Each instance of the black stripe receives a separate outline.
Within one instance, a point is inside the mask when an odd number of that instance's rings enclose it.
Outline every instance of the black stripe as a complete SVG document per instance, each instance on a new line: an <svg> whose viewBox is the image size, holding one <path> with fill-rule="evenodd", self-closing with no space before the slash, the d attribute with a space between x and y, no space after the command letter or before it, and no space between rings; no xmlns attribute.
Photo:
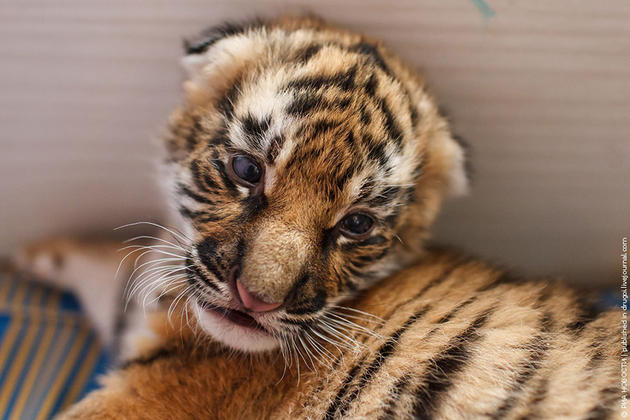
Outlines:
<svg viewBox="0 0 630 420"><path fill-rule="evenodd" d="M385 204L391 204L397 197L401 189L395 186L390 186L392 187L387 187L382 190L377 196L369 200L368 203L371 206L382 206Z"/></svg>
<svg viewBox="0 0 630 420"><path fill-rule="evenodd" d="M358 361L349 372L345 379L343 383L324 416L324 420L332 420L341 402L341 398L346 394L350 384L354 379L359 372L365 360L365 356Z"/></svg>
<svg viewBox="0 0 630 420"><path fill-rule="evenodd" d="M205 213L205 215L204 216L199 218L198 222L201 223L205 223L216 222L225 219L225 217L214 214Z"/></svg>
<svg viewBox="0 0 630 420"><path fill-rule="evenodd" d="M271 122L271 115L261 120L256 119L252 115L248 115L242 119L242 128L245 134L245 138L248 144L253 148L260 150L262 146L262 140L264 139L266 132L270 126Z"/></svg>
<svg viewBox="0 0 630 420"><path fill-rule="evenodd" d="M386 151L386 144L383 142L374 140L372 137L367 134L363 137L364 143L368 150L368 156L370 159L378 161L381 168L385 168L388 166L389 162Z"/></svg>
<svg viewBox="0 0 630 420"><path fill-rule="evenodd" d="M213 178L206 174L204 175L203 176L203 180L208 187L208 188L215 189L219 189L219 185Z"/></svg>
<svg viewBox="0 0 630 420"><path fill-rule="evenodd" d="M367 95L372 98L385 117L385 126L391 138L399 144L402 140L402 132L397 123L389 106L384 98L380 97L376 94L377 87L379 83L377 78L376 73L372 73L370 77L363 88ZM379 55L380 60L387 71L383 71L390 79L398 81L408 102L408 107L412 123L415 127L418 119L418 115L416 110L412 103L409 93L404 84L396 79L389 71Z"/></svg>
<svg viewBox="0 0 630 420"><path fill-rule="evenodd" d="M378 83L378 81L374 72L363 87L364 92L369 96L384 116L385 120L384 124L390 138L392 141L393 139L399 147L402 140L402 132L385 98L381 97L376 94L376 90Z"/></svg>
<svg viewBox="0 0 630 420"><path fill-rule="evenodd" d="M200 258L208 258L212 257L213 258L217 256L218 241L210 237L207 237L200 242L196 246L197 252Z"/></svg>
<svg viewBox="0 0 630 420"><path fill-rule="evenodd" d="M459 304L454 308L446 314L439 319L436 323L441 324L449 322L457 313L469 305L477 300L477 296L474 296L470 298Z"/></svg>
<svg viewBox="0 0 630 420"><path fill-rule="evenodd" d="M339 230L335 227L331 227L323 230L321 236L321 240L319 246L321 250L323 261L326 264L330 255L330 252L338 247L337 239L339 238L340 234Z"/></svg>
<svg viewBox="0 0 630 420"><path fill-rule="evenodd" d="M232 197L238 196L239 192L236 185L229 177L226 171L224 163L220 160L216 159L211 161L212 164L218 171L225 189L229 192Z"/></svg>
<svg viewBox="0 0 630 420"><path fill-rule="evenodd" d="M500 286L505 285L518 285L526 283L522 278L519 277L510 272L505 271L500 274L484 286L476 291L480 293L488 291Z"/></svg>
<svg viewBox="0 0 630 420"><path fill-rule="evenodd" d="M597 318L580 318L580 319L569 324L567 326L568 329L574 331L576 335L580 335L584 330L585 327L590 323L596 319Z"/></svg>
<svg viewBox="0 0 630 420"><path fill-rule="evenodd" d="M375 181L373 177L368 177L364 182L360 190L360 194L354 204L355 204L362 201L367 199L374 191L375 185Z"/></svg>
<svg viewBox="0 0 630 420"><path fill-rule="evenodd" d="M185 138L187 151L192 151L198 142L197 134L201 131L201 126L198 119L195 117L193 117L193 123L192 127L188 133Z"/></svg>
<svg viewBox="0 0 630 420"><path fill-rule="evenodd" d="M363 255L358 256L355 261L358 261L364 263L368 263L373 261L379 259L383 258L389 251L390 250L386 248L382 250L377 254L373 254ZM359 266L363 268L364 265Z"/></svg>
<svg viewBox="0 0 630 420"><path fill-rule="evenodd" d="M349 165L346 169L337 176L336 183L337 188L339 192L343 192L344 187L345 187L347 182L354 176L356 169L357 171L357 166L353 165Z"/></svg>
<svg viewBox="0 0 630 420"><path fill-rule="evenodd" d="M305 92L297 95L291 103L287 107L286 111L289 115L304 116L314 109L328 108L332 106L322 95L309 92Z"/></svg>
<svg viewBox="0 0 630 420"><path fill-rule="evenodd" d="M238 241L236 248L236 258L235 265L240 265L245 255L247 246L245 241L241 236Z"/></svg>
<svg viewBox="0 0 630 420"><path fill-rule="evenodd" d="M441 396L452 386L455 374L462 370L471 355L470 346L482 337L476 332L486 324L493 309L488 309L479 316L460 334L450 340L445 350L427 362L427 367L421 378L419 386L416 391L416 397L413 408L413 414L415 419L431 419L436 403L440 401Z"/></svg>
<svg viewBox="0 0 630 420"><path fill-rule="evenodd" d="M266 209L268 205L268 201L266 196L262 194L252 194L241 201L242 208L241 212L236 220L239 223L244 223L249 221L265 209Z"/></svg>
<svg viewBox="0 0 630 420"><path fill-rule="evenodd" d="M352 130L349 130L347 135L344 137L344 141L346 144L348 148L348 150L353 151L356 149L356 141Z"/></svg>
<svg viewBox="0 0 630 420"><path fill-rule="evenodd" d="M368 57L386 74L391 77L391 73L382 56L378 50L376 45L371 44L363 42L353 46L349 48L350 51L354 51L359 53Z"/></svg>
<svg viewBox="0 0 630 420"><path fill-rule="evenodd" d="M384 220L385 224L393 228L396 224L400 215L400 210L402 207L402 205L398 205L394 207L393 205L392 213L387 216Z"/></svg>
<svg viewBox="0 0 630 420"><path fill-rule="evenodd" d="M352 251L356 249L368 246L381 245L387 242L387 240L384 236L380 235L376 235L362 241L355 241L346 243L341 246L341 249L346 252Z"/></svg>
<svg viewBox="0 0 630 420"><path fill-rule="evenodd" d="M350 275L345 279L345 283L344 283L349 289L353 291L357 289L357 285L351 280L351 277L359 278L364 277L361 279L365 281L369 279L368 278L367 273L363 273L357 269L356 269L351 266L347 266L346 269L347 271ZM364 263L363 265L359 265L361 266L365 265Z"/></svg>
<svg viewBox="0 0 630 420"><path fill-rule="evenodd" d="M347 109L351 102L351 98L349 97L334 98L332 102L325 98L322 94L309 91L300 91L289 105L286 110L288 114L296 116L304 116L313 111L335 111L339 112Z"/></svg>
<svg viewBox="0 0 630 420"><path fill-rule="evenodd" d="M200 35L193 40L184 40L184 50L187 55L196 54L200 54L206 51L211 46L220 40L228 37L244 33L250 30L264 26L264 23L259 17L251 21L238 23L236 22L225 22L202 31Z"/></svg>
<svg viewBox="0 0 630 420"><path fill-rule="evenodd" d="M285 140L285 138L283 135L279 135L272 138L270 145L267 151L266 159L268 164L273 164L277 158L277 157L281 150Z"/></svg>
<svg viewBox="0 0 630 420"><path fill-rule="evenodd" d="M414 179L418 179L424 172L424 161L420 161L416 166L413 171L413 175ZM406 188L409 190L412 195L415 189L415 186L411 186Z"/></svg>
<svg viewBox="0 0 630 420"><path fill-rule="evenodd" d="M204 266L208 271L214 275L217 279L218 280L222 279L222 276L216 264L212 261L206 258L202 258L204 259L201 259Z"/></svg>
<svg viewBox="0 0 630 420"><path fill-rule="evenodd" d="M549 389L549 378L543 377L539 382L536 388L532 393L533 397L527 405L529 410L525 414L519 417L519 420L532 420L537 419L542 417L538 410L538 406L547 396Z"/></svg>
<svg viewBox="0 0 630 420"><path fill-rule="evenodd" d="M196 266L190 260L190 263L187 262L188 267L187 271L193 275L197 279L212 289L216 292L220 293L220 289L214 283L210 282ZM188 280L189 284L193 285L193 286L197 287L197 283L189 275Z"/></svg>
<svg viewBox="0 0 630 420"><path fill-rule="evenodd" d="M223 97L219 101L217 105L218 110L227 120L231 120L234 115L234 107L237 101L237 98L240 93L241 81L237 80L227 91Z"/></svg>
<svg viewBox="0 0 630 420"><path fill-rule="evenodd" d="M590 410L584 418L586 420L604 420L608 419L613 412L613 407L614 407L620 391L616 388L609 387L601 390L599 394L596 405Z"/></svg>
<svg viewBox="0 0 630 420"><path fill-rule="evenodd" d="M351 259L348 268L349 272L355 277L359 279L361 278L363 273L361 270L367 266L381 259L387 255L390 250L386 248L382 250L377 254L363 255Z"/></svg>
<svg viewBox="0 0 630 420"><path fill-rule="evenodd" d="M506 416L518 401L518 398L527 384L537 371L542 367L548 348L548 338L545 334L549 331L551 315L545 312L540 323L542 334L537 336L525 346L529 350L527 358L523 363L523 367L517 375L515 380L510 387L508 397L505 398L499 407L494 413L490 414L490 418L495 419L500 419Z"/></svg>
<svg viewBox="0 0 630 420"><path fill-rule="evenodd" d="M360 119L364 126L365 125L366 126L370 124L371 120L371 115L369 111L364 108L366 107L362 106L360 110Z"/></svg>
<svg viewBox="0 0 630 420"><path fill-rule="evenodd" d="M592 346L596 348L596 349L586 366L586 370L594 370L598 368L605 359L605 357L601 350L596 343Z"/></svg>
<svg viewBox="0 0 630 420"><path fill-rule="evenodd" d="M410 114L412 126L414 127L418 124L419 118L418 110L417 109L413 104L413 103L410 98L409 100L408 107ZM469 160L465 160L465 165L468 166L468 164Z"/></svg>
<svg viewBox="0 0 630 420"><path fill-rule="evenodd" d="M299 299L300 295L304 293L302 289L306 285L308 284L311 277L308 273L302 273L298 279L289 291L286 296L285 301L290 305L292 301L296 301Z"/></svg>
<svg viewBox="0 0 630 420"><path fill-rule="evenodd" d="M314 319L299 319L283 318L279 318L280 322L291 325L298 326L305 328L312 326L318 321Z"/></svg>
<svg viewBox="0 0 630 420"><path fill-rule="evenodd" d="M375 97L376 95L376 91L378 84L379 83L377 78L376 73L372 73L363 87L364 91L371 97Z"/></svg>
<svg viewBox="0 0 630 420"><path fill-rule="evenodd" d="M230 139L228 136L227 130L225 126L222 126L212 137L210 140L210 145L215 146L229 146L232 144Z"/></svg>
<svg viewBox="0 0 630 420"><path fill-rule="evenodd" d="M196 187L201 191L209 193L213 192L208 188L218 188L218 184L205 174L201 175L200 165L198 160L193 160L190 165L191 175Z"/></svg>
<svg viewBox="0 0 630 420"><path fill-rule="evenodd" d="M177 190L179 194L185 195L197 202L203 204L209 204L211 205L215 203L211 200L196 193L189 189L186 185L179 183L177 186Z"/></svg>
<svg viewBox="0 0 630 420"><path fill-rule="evenodd" d="M198 244L196 246L198 257L207 270L214 275L218 280L222 279L222 275L218 269L214 259L217 258L217 248L218 244L216 240L212 238L208 237Z"/></svg>
<svg viewBox="0 0 630 420"><path fill-rule="evenodd" d="M339 391L326 411L325 419L333 419L336 413L338 413L338 417L342 418L350 407L350 405L359 395L361 391L378 372L387 359L394 353L403 334L431 308L427 305L422 308L413 315L397 330L393 333L390 337L377 351L376 356L370 364L364 371L353 391L344 399L348 392L350 383L352 380L351 376L356 375L355 369L360 369L363 361L355 366Z"/></svg>
<svg viewBox="0 0 630 420"><path fill-rule="evenodd" d="M354 88L355 77L357 71L357 67L356 65L347 70L343 70L335 74L329 76L315 75L307 76L288 82L285 88L293 89L318 90L325 87L336 87L344 91L348 91Z"/></svg>
<svg viewBox="0 0 630 420"><path fill-rule="evenodd" d="M412 101L409 91L403 82L396 77L387 65L385 60L379 51L377 45L371 44L366 42L362 42L351 47L349 50L359 53L370 58L383 72L386 75L391 79L399 82L401 90L402 90L407 100L408 109L412 125L414 126L418 123L419 117L417 109L414 105L414 101Z"/></svg>
<svg viewBox="0 0 630 420"><path fill-rule="evenodd" d="M592 302L588 299L584 298L577 298L575 304L579 311L575 321L572 322L567 325L567 328L571 331L577 336L581 335L587 325L596 320L599 315L601 314L601 310Z"/></svg>
<svg viewBox="0 0 630 420"><path fill-rule="evenodd" d="M388 393L389 396L385 407L380 417L379 415L379 420L393 420L397 418L397 414L396 407L399 400L409 383L411 378L410 375L406 374L399 378L391 389Z"/></svg>
<svg viewBox="0 0 630 420"><path fill-rule="evenodd" d="M320 118L308 123L308 124L312 129L311 135L314 137L320 135L322 135L342 125L342 121L337 121L324 118Z"/></svg>
<svg viewBox="0 0 630 420"><path fill-rule="evenodd" d="M305 162L314 162L327 151L323 146L314 147L312 146L308 146L308 139L304 139L301 144L296 147L285 166L285 171L289 171L289 169L295 166L301 166ZM338 127L341 123L341 122L324 119L319 119L312 121L308 121L301 127L300 132L306 131L309 127L311 130L310 135L313 137L323 134Z"/></svg>
<svg viewBox="0 0 630 420"><path fill-rule="evenodd" d="M190 220L193 220L200 216L205 215L205 212L198 211L194 211L186 207L187 206L179 205L178 210L179 214L183 217Z"/></svg>
<svg viewBox="0 0 630 420"><path fill-rule="evenodd" d="M319 289L313 297L307 297L303 301L293 304L296 305L286 309L286 314L297 315L302 315L311 314L320 311L325 305L327 296L325 291Z"/></svg>
<svg viewBox="0 0 630 420"><path fill-rule="evenodd" d="M333 106L341 110L346 110L352 102L352 99L349 97L345 97L341 98L336 98L335 102L333 102Z"/></svg>
<svg viewBox="0 0 630 420"><path fill-rule="evenodd" d="M590 343L587 350L588 353L592 354L585 368L588 373L587 381L601 374L600 368L602 364L606 359L606 357L602 349L602 345L605 345L611 341L606 328L600 326L595 329L594 334L590 339Z"/></svg>
<svg viewBox="0 0 630 420"><path fill-rule="evenodd" d="M410 298L401 302L396 305L387 313L383 317L383 319L388 320L398 309L407 304L420 298L425 293L430 289L437 286L450 278L451 274L458 268L467 262L460 262L459 264L453 263L453 265L449 268L441 275L427 283L420 291Z"/></svg>
<svg viewBox="0 0 630 420"><path fill-rule="evenodd" d="M402 132L395 119L393 113L390 108L385 99L380 97L375 97L375 101L385 118L385 128L391 138L399 147L402 141Z"/></svg>
<svg viewBox="0 0 630 420"><path fill-rule="evenodd" d="M296 61L297 61L304 65L314 56L322 49L322 45L318 44L311 44L298 52L296 56Z"/></svg>

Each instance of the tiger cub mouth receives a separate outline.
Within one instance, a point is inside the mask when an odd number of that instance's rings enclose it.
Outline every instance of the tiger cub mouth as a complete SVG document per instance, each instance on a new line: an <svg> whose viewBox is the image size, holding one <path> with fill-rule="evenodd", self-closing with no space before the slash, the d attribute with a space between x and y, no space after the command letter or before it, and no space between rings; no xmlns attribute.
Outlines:
<svg viewBox="0 0 630 420"><path fill-rule="evenodd" d="M201 306L205 311L218 316L239 326L268 333L268 331L250 315L242 311L215 305L204 301Z"/></svg>

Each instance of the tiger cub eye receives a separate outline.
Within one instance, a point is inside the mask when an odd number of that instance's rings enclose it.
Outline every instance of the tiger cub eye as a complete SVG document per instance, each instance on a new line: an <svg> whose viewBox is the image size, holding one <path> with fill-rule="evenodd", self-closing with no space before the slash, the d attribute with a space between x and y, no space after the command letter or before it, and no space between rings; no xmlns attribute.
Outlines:
<svg viewBox="0 0 630 420"><path fill-rule="evenodd" d="M349 215L348 215L342 219L339 226L342 233L350 237L355 237L364 236L368 234L372 229L374 224L374 220L369 216L365 214L361 213L354 213Z"/></svg>
<svg viewBox="0 0 630 420"><path fill-rule="evenodd" d="M241 180L248 184L255 185L261 180L262 174L262 169L256 160L249 156L243 155L234 156L231 163L234 174Z"/></svg>

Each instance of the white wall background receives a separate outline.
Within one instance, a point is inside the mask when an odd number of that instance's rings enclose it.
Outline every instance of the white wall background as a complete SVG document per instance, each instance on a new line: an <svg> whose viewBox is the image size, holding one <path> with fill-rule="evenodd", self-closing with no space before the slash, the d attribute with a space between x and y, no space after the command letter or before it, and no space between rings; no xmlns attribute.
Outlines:
<svg viewBox="0 0 630 420"><path fill-rule="evenodd" d="M0 0L0 254L7 254L21 244L46 235L103 231L131 221L160 217L160 198L153 183L152 156L167 114L179 97L180 72L177 64L182 37L222 20L288 12L312 11L332 21L383 38L392 49L423 70L453 120L455 129L472 144L475 184L471 197L449 204L438 224L437 238L532 273L563 273L581 282L617 282L621 236L630 235L630 3L623 0L594 1L590 0L487 0L497 15L486 21L471 0L348 0L344 1L214 0L183 1L135 0Z"/></svg>

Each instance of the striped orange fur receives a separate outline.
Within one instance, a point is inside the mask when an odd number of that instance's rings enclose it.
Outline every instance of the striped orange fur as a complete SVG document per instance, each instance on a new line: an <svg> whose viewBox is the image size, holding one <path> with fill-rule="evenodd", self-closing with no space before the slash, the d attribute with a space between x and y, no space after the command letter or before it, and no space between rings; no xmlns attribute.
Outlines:
<svg viewBox="0 0 630 420"><path fill-rule="evenodd" d="M557 282L521 279L479 260L425 247L429 229L445 197L466 191L465 150L452 134L422 78L377 41L333 27L314 18L284 18L273 21L221 26L187 43L185 103L174 112L166 142L165 180L174 212L169 224L175 227L147 249L165 258L149 264L134 289L161 302L151 310L152 341L103 380L104 386L64 414L61 418L231 418L310 419L619 418L620 314L590 312L587 301Z"/></svg>

